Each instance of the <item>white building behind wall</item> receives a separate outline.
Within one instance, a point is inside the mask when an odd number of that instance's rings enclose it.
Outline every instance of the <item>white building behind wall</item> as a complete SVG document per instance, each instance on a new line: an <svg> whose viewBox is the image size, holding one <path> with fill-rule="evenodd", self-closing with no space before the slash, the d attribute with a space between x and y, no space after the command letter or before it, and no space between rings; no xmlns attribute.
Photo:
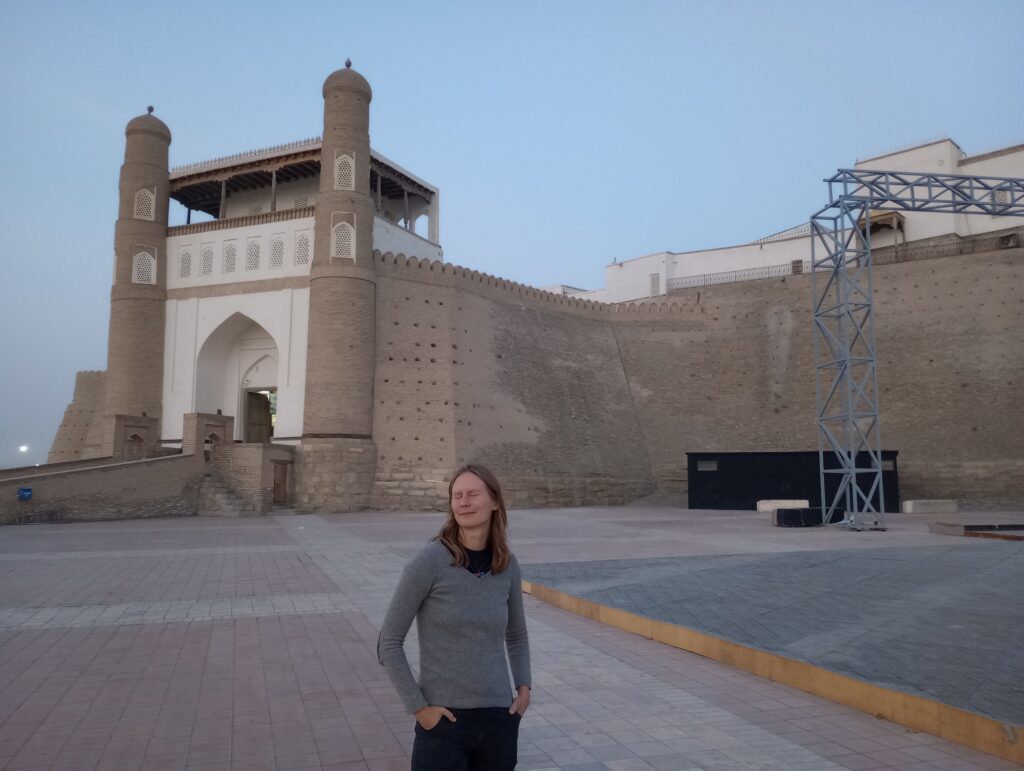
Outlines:
<svg viewBox="0 0 1024 771"><path fill-rule="evenodd" d="M810 226L805 223L746 244L688 252L659 252L612 263L605 268L605 288L585 291L572 287L549 287L568 296L614 303L640 300L666 294L670 289L716 282L788 275L797 260L805 265L811 260ZM1024 144L968 157L955 142L947 138L898 151L857 161L855 169L867 170L907 171L999 177L1024 178ZM911 212L879 212L872 219L872 245L877 247L950 235L968 236L1007 228L1006 220L997 216Z"/></svg>

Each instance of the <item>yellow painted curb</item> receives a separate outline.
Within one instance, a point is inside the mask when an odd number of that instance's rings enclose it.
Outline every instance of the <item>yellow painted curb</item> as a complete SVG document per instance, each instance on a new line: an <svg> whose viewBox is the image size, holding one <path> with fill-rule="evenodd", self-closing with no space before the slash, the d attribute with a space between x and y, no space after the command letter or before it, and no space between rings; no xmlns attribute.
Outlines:
<svg viewBox="0 0 1024 771"><path fill-rule="evenodd" d="M609 607L528 581L522 581L523 591L550 605L635 634L708 658L888 720L1016 763L1024 763L1024 727L1010 725L930 699L886 688L777 654L753 648L667 622L657 621L626 611Z"/></svg>

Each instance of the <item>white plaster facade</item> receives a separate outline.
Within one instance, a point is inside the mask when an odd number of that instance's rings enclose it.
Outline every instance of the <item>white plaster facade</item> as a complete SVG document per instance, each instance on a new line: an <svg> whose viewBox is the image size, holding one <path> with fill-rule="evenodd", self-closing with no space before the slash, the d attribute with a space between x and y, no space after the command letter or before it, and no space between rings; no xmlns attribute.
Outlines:
<svg viewBox="0 0 1024 771"><path fill-rule="evenodd" d="M402 254L408 257L414 256L420 259L442 260L443 251L440 245L432 242L413 232L380 217L375 217L373 230L374 248L382 253Z"/></svg>
<svg viewBox="0 0 1024 771"><path fill-rule="evenodd" d="M277 390L277 413L274 441L296 441L301 436L304 402L309 302L309 288L287 288L270 291L168 300L166 304L162 441L170 446L181 440L184 413L197 412L221 413L236 417L234 439L244 439L244 420L240 420L246 389L268 388Z"/></svg>
<svg viewBox="0 0 1024 771"><path fill-rule="evenodd" d="M168 262L167 286L168 290L191 287L227 284L292 276L308 276L313 253L314 217L304 217L295 219L230 228L216 229L192 234L171 236L167 238Z"/></svg>
<svg viewBox="0 0 1024 771"><path fill-rule="evenodd" d="M167 239L168 261L167 289L227 284L294 276L308 276L314 247L314 217L303 217L276 222L262 223L233 228L213 229L203 232L172 236ZM374 217L373 249L422 259L441 260L444 254L441 246L381 217Z"/></svg>
<svg viewBox="0 0 1024 771"><path fill-rule="evenodd" d="M275 441L294 442L302 434L309 292L305 287L167 300L166 315L162 442L172 446L182 438L182 415L191 412L221 413L235 417L235 439L244 440L244 391L263 387L277 391ZM232 284L308 275L313 252L314 218L300 218L168 237L168 290L223 286L228 293ZM374 249L434 260L442 259L442 247L380 217L374 217ZM234 247L234 267L226 271L225 258Z"/></svg>
<svg viewBox="0 0 1024 771"><path fill-rule="evenodd" d="M802 224L751 243L689 252L659 252L613 263L605 267L605 287L594 290L574 290L566 293L570 296L607 302L624 302L643 299L665 293L670 285L685 285L689 279L706 275L751 270L750 278L773 266L785 266L799 260L808 265L812 256L808 224ZM1014 178L1024 178L1024 145L1018 145L974 156L967 156L955 142L947 138L858 161L853 168L864 170L908 171ZM903 212L903 233L898 236L901 242L918 240L953 234L967 236L1007 228L1006 220L997 216ZM877 247L891 246L897 237L894 231L884 230L872 234L872 244Z"/></svg>
<svg viewBox="0 0 1024 771"><path fill-rule="evenodd" d="M235 435L226 439L246 440L246 391L263 390L276 392L275 442L299 443L303 427L309 315L309 287L303 280L309 275L314 253L315 208L320 181L315 176L221 193L222 209L213 220L169 228L166 244L166 285L170 299L166 300L161 442L173 447L182 441L184 414L193 412L218 413L234 417ZM380 197L373 225L373 250L439 261L444 256L439 241L439 194L436 188L374 151L372 157L392 182L404 180L424 195ZM235 165L270 161L290 153L318 153L319 138L177 168L170 174L172 184L204 173L228 180ZM417 223L426 236L415 233Z"/></svg>

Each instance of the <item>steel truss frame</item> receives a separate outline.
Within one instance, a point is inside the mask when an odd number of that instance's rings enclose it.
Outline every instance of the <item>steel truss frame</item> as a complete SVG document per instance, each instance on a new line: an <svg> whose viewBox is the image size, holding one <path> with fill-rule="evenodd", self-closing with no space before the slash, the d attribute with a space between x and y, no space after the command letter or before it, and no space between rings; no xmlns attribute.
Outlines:
<svg viewBox="0 0 1024 771"><path fill-rule="evenodd" d="M885 528L879 413L879 394L875 350L870 216L871 210L900 210L1024 217L1024 180L925 173L842 169L825 181L829 188L829 204L811 216L813 313L820 482L824 524L840 524L857 530ZM826 500L827 476L836 475L839 484L831 500ZM826 469L826 456L831 451L837 467ZM839 511L845 512L841 521L834 522Z"/></svg>

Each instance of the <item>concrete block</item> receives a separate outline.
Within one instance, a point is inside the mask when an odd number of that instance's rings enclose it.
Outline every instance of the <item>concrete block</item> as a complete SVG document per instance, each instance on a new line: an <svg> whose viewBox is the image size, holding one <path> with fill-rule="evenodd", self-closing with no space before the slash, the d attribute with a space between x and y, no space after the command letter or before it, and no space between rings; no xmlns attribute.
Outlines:
<svg viewBox="0 0 1024 771"><path fill-rule="evenodd" d="M757 511L771 513L780 508L796 508L798 509L809 508L809 500L803 499L767 499L757 501Z"/></svg>
<svg viewBox="0 0 1024 771"><path fill-rule="evenodd" d="M902 513L956 513L958 509L957 501L952 499L918 499L916 500L906 500L902 502L901 509Z"/></svg>

